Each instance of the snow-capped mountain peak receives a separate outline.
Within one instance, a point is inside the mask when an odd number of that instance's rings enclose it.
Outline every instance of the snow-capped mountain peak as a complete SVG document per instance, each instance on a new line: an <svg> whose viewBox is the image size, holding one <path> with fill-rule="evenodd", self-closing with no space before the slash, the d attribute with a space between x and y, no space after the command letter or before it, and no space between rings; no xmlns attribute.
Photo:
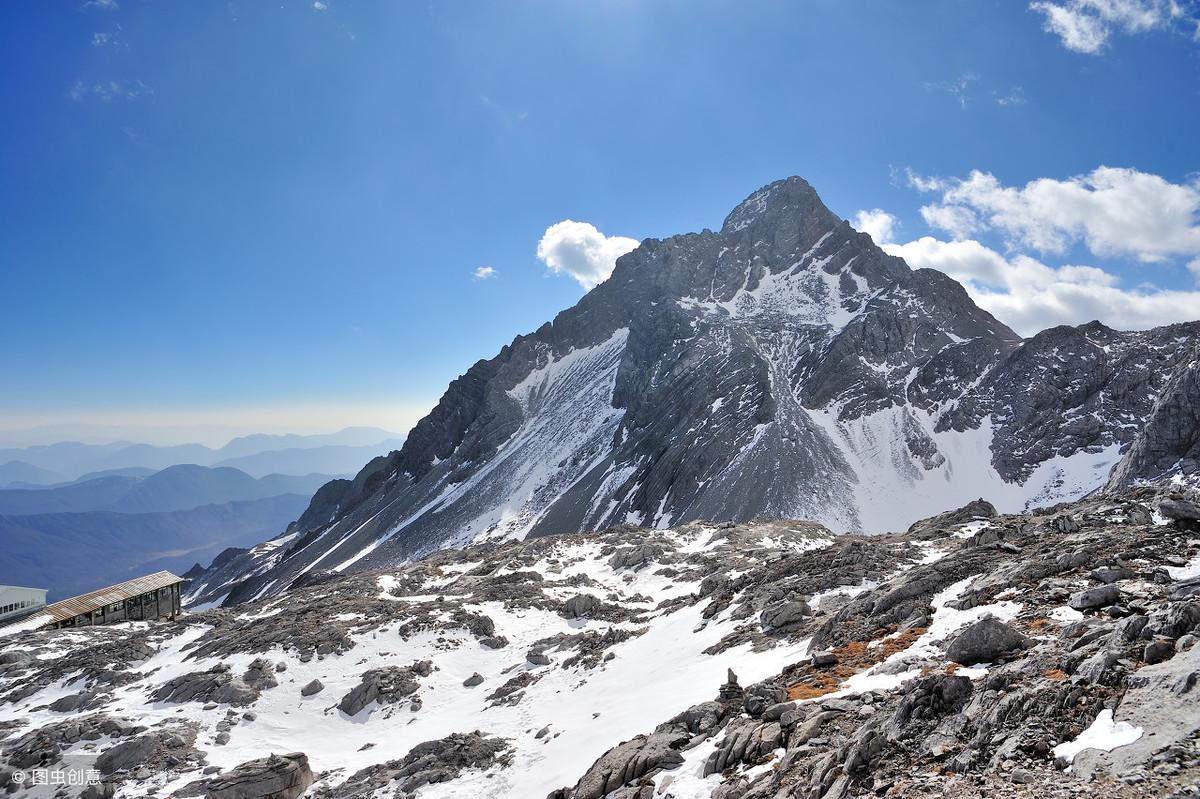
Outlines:
<svg viewBox="0 0 1200 799"><path fill-rule="evenodd" d="M1173 366L1191 356L1196 324L1126 334L1097 325L1049 330L1026 341L971 301L963 287L941 272L912 269L827 209L811 186L795 176L757 190L730 213L721 229L649 240L618 260L612 276L556 318L455 379L433 412L413 429L402 449L368 464L356 479L324 486L282 546L229 558L205 580L199 601L237 601L273 593L325 570L348 571L396 564L444 546L603 528L620 523L667 527L695 520L740 521L758 517L815 519L838 531L887 531L984 495L1006 511L1080 496L1101 485L1152 411Z"/></svg>

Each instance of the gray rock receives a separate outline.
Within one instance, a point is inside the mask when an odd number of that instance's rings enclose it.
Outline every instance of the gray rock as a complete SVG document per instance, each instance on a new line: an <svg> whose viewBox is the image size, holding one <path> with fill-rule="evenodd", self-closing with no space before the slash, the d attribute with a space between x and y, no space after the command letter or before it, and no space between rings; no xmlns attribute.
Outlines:
<svg viewBox="0 0 1200 799"><path fill-rule="evenodd" d="M1178 521L1195 521L1200 520L1200 504L1194 501L1179 499L1164 499L1159 506L1159 512L1166 518Z"/></svg>
<svg viewBox="0 0 1200 799"><path fill-rule="evenodd" d="M282 755L272 755L266 758L247 762L215 777L206 786L208 799L298 799L313 782L313 774L309 766L307 757L302 752Z"/></svg>
<svg viewBox="0 0 1200 799"><path fill-rule="evenodd" d="M463 687L474 687L484 683L484 678L477 672L475 672L463 682Z"/></svg>
<svg viewBox="0 0 1200 799"><path fill-rule="evenodd" d="M618 550L609 560L609 564L613 569L628 568L638 569L658 559L664 552L663 547L655 544L643 544Z"/></svg>
<svg viewBox="0 0 1200 799"><path fill-rule="evenodd" d="M323 691L325 686L323 684L319 679L314 679L301 688L301 695L305 697L314 695Z"/></svg>
<svg viewBox="0 0 1200 799"><path fill-rule="evenodd" d="M381 704L391 704L415 693L419 687L416 677L422 672L429 673L426 667L428 662L424 661L409 667L386 667L365 672L360 683L340 700L338 709L352 717L376 700Z"/></svg>
<svg viewBox="0 0 1200 799"><path fill-rule="evenodd" d="M992 662L1005 655L1018 650L1024 645L1025 637L1003 622L991 616L987 616L964 629L951 640L946 649L946 655L948 660L964 665L972 665L976 663Z"/></svg>
<svg viewBox="0 0 1200 799"><path fill-rule="evenodd" d="M600 602L591 594L579 594L565 601L560 610L560 615L569 618L589 618L600 606Z"/></svg>
<svg viewBox="0 0 1200 799"><path fill-rule="evenodd" d="M151 735L142 735L126 741L119 743L105 751L98 757L95 763L95 768L103 775L108 775L122 770L127 771L141 766L152 758L156 750L157 746L155 737Z"/></svg>
<svg viewBox="0 0 1200 799"><path fill-rule="evenodd" d="M1155 664L1166 660L1174 656L1176 652L1175 647L1175 642L1170 639L1161 639L1148 643L1144 648L1142 654L1142 660L1148 664Z"/></svg>
<svg viewBox="0 0 1200 799"><path fill-rule="evenodd" d="M1094 570L1090 574L1091 577L1099 582L1106 584L1111 584L1123 580L1131 579L1136 576L1133 571L1123 567L1117 568L1106 568Z"/></svg>
<svg viewBox="0 0 1200 799"><path fill-rule="evenodd" d="M1100 608L1112 605L1119 601L1121 594L1120 589L1113 585L1103 585L1097 587L1086 589L1072 595L1069 600L1070 607L1076 610L1087 610Z"/></svg>
<svg viewBox="0 0 1200 799"><path fill-rule="evenodd" d="M816 652L811 655L811 662L813 666L823 668L832 666L837 664L838 660L837 655L829 651L823 651L821 652Z"/></svg>
<svg viewBox="0 0 1200 799"><path fill-rule="evenodd" d="M779 602L764 609L760 615L760 621L764 631L773 632L783 632L796 628L812 615L811 610L806 602L796 600Z"/></svg>

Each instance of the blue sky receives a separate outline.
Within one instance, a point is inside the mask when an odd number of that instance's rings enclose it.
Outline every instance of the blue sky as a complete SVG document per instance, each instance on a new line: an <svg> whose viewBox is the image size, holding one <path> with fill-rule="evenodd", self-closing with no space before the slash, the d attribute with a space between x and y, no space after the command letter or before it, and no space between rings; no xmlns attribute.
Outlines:
<svg viewBox="0 0 1200 799"><path fill-rule="evenodd" d="M1191 7L1150 0L964 1L351 3L347 2L30 2L0 4L0 337L0 428L69 422L311 431L363 423L403 429L433 403L452 377L575 302L608 255L635 239L717 227L733 205L762 184L794 173L809 179L830 207L919 265L935 265L968 282L983 304L1023 331L1096 317L1125 328L1200 316L1200 183L1200 49ZM565 219L595 226L557 233L538 250L546 230Z"/></svg>

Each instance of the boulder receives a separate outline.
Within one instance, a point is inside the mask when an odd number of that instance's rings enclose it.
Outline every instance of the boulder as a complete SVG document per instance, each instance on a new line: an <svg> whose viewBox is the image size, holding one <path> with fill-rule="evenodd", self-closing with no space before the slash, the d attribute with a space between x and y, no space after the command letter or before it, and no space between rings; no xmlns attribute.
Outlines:
<svg viewBox="0 0 1200 799"><path fill-rule="evenodd" d="M589 618L600 606L600 602L595 596L588 594L579 594L565 601L559 611L560 615L566 618Z"/></svg>
<svg viewBox="0 0 1200 799"><path fill-rule="evenodd" d="M311 696L321 692L324 688L323 683L318 679L313 679L301 689L301 695L305 697Z"/></svg>
<svg viewBox="0 0 1200 799"><path fill-rule="evenodd" d="M108 775L119 771L133 769L146 763L154 755L156 748L156 738L151 735L141 735L113 746L101 754L95 763L95 768L103 775Z"/></svg>
<svg viewBox="0 0 1200 799"><path fill-rule="evenodd" d="M1159 506L1159 511L1162 516L1177 521L1200 521L1200 503L1185 499L1175 499L1169 498L1163 500Z"/></svg>
<svg viewBox="0 0 1200 799"><path fill-rule="evenodd" d="M1072 595L1069 600L1070 607L1080 611L1105 607L1112 605L1119 601L1121 594L1120 589L1113 585L1103 585L1092 588L1086 589Z"/></svg>
<svg viewBox="0 0 1200 799"><path fill-rule="evenodd" d="M811 662L814 667L828 667L838 664L838 659L837 655L830 651L824 651L820 652L816 652L811 655Z"/></svg>
<svg viewBox="0 0 1200 799"><path fill-rule="evenodd" d="M793 600L776 603L764 609L760 615L760 620L764 631L786 631L799 625L808 617L812 615L808 603L801 600Z"/></svg>
<svg viewBox="0 0 1200 799"><path fill-rule="evenodd" d="M631 568L636 569L653 562L664 553L663 547L653 544L643 544L618 550L610 559L609 564L614 570L622 568Z"/></svg>
<svg viewBox="0 0 1200 799"><path fill-rule="evenodd" d="M992 616L988 616L967 627L951 640L946 649L947 660L964 665L971 665L976 663L991 662L1022 647L1026 638L1008 625Z"/></svg>
<svg viewBox="0 0 1200 799"><path fill-rule="evenodd" d="M1150 665L1162 662L1169 659L1175 655L1175 642L1170 639L1159 639L1149 643L1143 648L1142 659L1145 663Z"/></svg>
<svg viewBox="0 0 1200 799"><path fill-rule="evenodd" d="M381 704L389 704L397 702L404 697L414 694L420 687L415 677L422 672L429 673L423 666L424 662L419 662L409 667L388 667L370 670L363 674L361 683L344 696L338 704L339 710L352 717L376 700Z"/></svg>
<svg viewBox="0 0 1200 799"><path fill-rule="evenodd" d="M313 774L304 753L292 753L283 755L272 755L266 758L243 763L232 770L218 775L206 785L208 799L295 799L303 794L313 782Z"/></svg>
<svg viewBox="0 0 1200 799"><path fill-rule="evenodd" d="M475 672L463 682L463 687L474 687L484 683L484 678L477 672Z"/></svg>
<svg viewBox="0 0 1200 799"><path fill-rule="evenodd" d="M1089 574L1092 578L1103 584L1111 584L1123 580L1131 579L1136 576L1133 571L1127 568L1121 567L1116 568L1106 568L1094 570Z"/></svg>

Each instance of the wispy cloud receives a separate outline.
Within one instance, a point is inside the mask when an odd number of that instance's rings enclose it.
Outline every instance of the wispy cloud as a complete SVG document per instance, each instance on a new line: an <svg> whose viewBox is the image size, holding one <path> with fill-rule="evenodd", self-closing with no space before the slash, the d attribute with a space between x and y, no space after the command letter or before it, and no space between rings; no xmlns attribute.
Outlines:
<svg viewBox="0 0 1200 799"><path fill-rule="evenodd" d="M923 85L927 90L944 92L949 94L957 100L961 108L965 110L969 103L969 94L971 86L978 81L978 75L968 72L960 75L955 79L948 81L927 82Z"/></svg>
<svg viewBox="0 0 1200 799"><path fill-rule="evenodd" d="M1006 93L1002 94L998 93L994 95L996 104L1002 107L1007 107L1023 105L1027 102L1022 86L1014 86Z"/></svg>
<svg viewBox="0 0 1200 799"><path fill-rule="evenodd" d="M506 126L511 126L516 123L523 122L529 115L527 110L516 110L503 103L497 101L487 95L480 95L480 101L483 106L493 112L502 124Z"/></svg>
<svg viewBox="0 0 1200 799"><path fill-rule="evenodd" d="M78 79L69 90L68 97L75 102L84 102L90 100L109 102L120 100L132 101L146 95L153 95L153 90L141 80L128 81L114 80L87 82Z"/></svg>
<svg viewBox="0 0 1200 799"><path fill-rule="evenodd" d="M92 45L99 48L103 47L122 48L126 46L120 35L122 29L120 25L113 25L112 31L102 32L94 32L92 35Z"/></svg>
<svg viewBox="0 0 1200 799"><path fill-rule="evenodd" d="M107 11L115 11L119 9L118 0L86 0L81 7L83 9L95 9Z"/></svg>
<svg viewBox="0 0 1200 799"><path fill-rule="evenodd" d="M490 266L480 266L475 269L473 273L473 279L479 281L491 279L497 275L497 270Z"/></svg>
<svg viewBox="0 0 1200 799"><path fill-rule="evenodd" d="M329 7L327 3L326 3L321 0L315 0L312 4L312 8L316 11L321 12L327 11Z"/></svg>

